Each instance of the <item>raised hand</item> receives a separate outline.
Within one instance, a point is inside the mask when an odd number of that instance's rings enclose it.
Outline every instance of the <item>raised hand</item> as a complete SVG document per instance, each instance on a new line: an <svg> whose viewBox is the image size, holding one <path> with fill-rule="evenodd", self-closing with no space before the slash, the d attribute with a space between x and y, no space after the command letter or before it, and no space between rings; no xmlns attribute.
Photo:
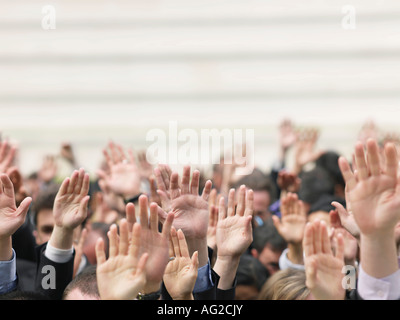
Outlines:
<svg viewBox="0 0 400 320"><path fill-rule="evenodd" d="M212 185L211 181L207 181L201 195L199 193L199 183L200 175L199 171L195 170L190 181L190 166L184 166L181 184L179 186L179 175L174 171L170 176L169 187L167 190L167 185L163 186L158 191L164 208L170 209L166 212L160 208L159 215L161 222L165 220L168 212L174 216L174 221L173 225L177 230L181 228L187 240L190 253L199 252L199 265L201 267L208 263L207 235L209 214L208 204L208 200ZM155 171L156 177L160 175Z"/></svg>
<svg viewBox="0 0 400 320"><path fill-rule="evenodd" d="M12 248L11 237L24 222L30 205L32 201L32 198L28 197L22 201L18 208L16 206L13 184L6 174L1 174L0 177L0 261L9 260L12 256Z"/></svg>
<svg viewBox="0 0 400 320"><path fill-rule="evenodd" d="M381 164L378 145L375 140L369 139L366 144L366 156L362 142L356 144L355 151L356 173L352 171L346 159L339 157L339 165L346 184L353 214L361 233L360 248L362 268L370 277L382 278L392 274L398 270L397 251L394 233L395 227L400 219L400 185L398 175L398 165L399 161L395 146L391 143L386 144L384 148L384 165Z"/></svg>
<svg viewBox="0 0 400 320"><path fill-rule="evenodd" d="M343 300L345 297L345 290L342 286L342 277L343 279L342 269L344 265L344 243L342 234L338 234L336 240L337 240L336 253L333 254L326 224L322 221L317 220L312 223L308 223L306 226L303 244L305 256L306 284L315 299L320 300Z"/></svg>
<svg viewBox="0 0 400 320"><path fill-rule="evenodd" d="M2 173L6 173L8 168L10 168L14 160L15 155L17 150L16 147L9 145L11 144L7 141L0 141L0 174Z"/></svg>
<svg viewBox="0 0 400 320"><path fill-rule="evenodd" d="M127 157L122 147L111 142L109 144L110 154L106 148L103 152L108 167L108 171L100 170L97 173L101 180L104 180L105 184L111 191L127 200L140 194L141 188L141 176L139 168L136 164L135 159L131 150L130 149Z"/></svg>
<svg viewBox="0 0 400 320"><path fill-rule="evenodd" d="M203 191L202 195L199 195L199 183L200 175L199 171L195 170L190 181L190 166L185 166L183 172L181 186L179 184L179 175L175 172L171 174L170 179L169 193L163 191L159 192L161 199L163 203L170 201L170 210L168 210L174 214L174 227L182 230L187 238L203 238L207 236L208 220L209 216L208 207L208 198L211 191L212 181L207 181ZM161 213L161 219L164 220L166 213L159 212Z"/></svg>
<svg viewBox="0 0 400 320"><path fill-rule="evenodd" d="M323 152L314 150L318 139L319 133L317 129L307 129L298 132L295 147L295 164L294 171L297 175L307 163L315 161Z"/></svg>
<svg viewBox="0 0 400 320"><path fill-rule="evenodd" d="M154 292L159 290L165 269L167 265L169 257L169 239L172 223L174 219L174 215L171 213L167 215L161 232L159 232L158 213L158 205L155 203L148 204L148 200L147 196L143 195L139 198L139 216L141 228L142 229L141 234L142 243L141 250L149 254L149 258L146 265L146 285L144 291L146 294ZM127 209L127 218L128 216L131 224L134 221L132 216L134 207L130 206ZM150 209L150 216L147 214Z"/></svg>
<svg viewBox="0 0 400 320"><path fill-rule="evenodd" d="M104 242L102 238L99 238L96 244L97 270L97 280L100 296L102 300L134 300L140 291L144 289L146 282L146 263L148 259L148 253L141 254L143 242L141 238L141 228L140 224L135 224L132 230L132 238L130 242L128 236L128 224L125 218L120 221L120 233L118 238L116 225L112 225L108 233L109 243L109 257L107 260L104 249Z"/></svg>
<svg viewBox="0 0 400 320"><path fill-rule="evenodd" d="M307 222L307 215L302 201L298 199L297 194L289 193L288 192L287 196L283 197L281 201L280 212L281 210L281 220L276 216L272 216L273 221L276 228L286 242L290 243L301 244L303 239L305 226Z"/></svg>
<svg viewBox="0 0 400 320"><path fill-rule="evenodd" d="M170 254L171 260L169 261L165 271L163 279L166 289L173 300L193 300L194 298L192 292L193 292L198 272L198 251L194 252L191 259L190 256L185 237L181 229L177 231L172 226L171 230L170 245Z"/></svg>
<svg viewBox="0 0 400 320"><path fill-rule="evenodd" d="M55 223L53 231L49 242L53 247L61 249L71 249L73 242L73 233L75 228L82 224L82 222L87 218L87 207L89 199L88 193L89 189L89 176L82 167L79 171L75 170L70 178L66 178L61 185L54 202L53 213Z"/></svg>
<svg viewBox="0 0 400 320"><path fill-rule="evenodd" d="M246 192L246 186L242 185L239 190L237 202L237 206L235 206L235 189L230 189L228 197L228 208L226 210L224 197L219 200L219 214L216 234L217 248L217 258L214 267L215 272L220 275L220 280L217 288L225 290L231 288L234 280L241 256L247 249L253 241L252 225L251 222L253 214L253 205L254 197L252 189Z"/></svg>

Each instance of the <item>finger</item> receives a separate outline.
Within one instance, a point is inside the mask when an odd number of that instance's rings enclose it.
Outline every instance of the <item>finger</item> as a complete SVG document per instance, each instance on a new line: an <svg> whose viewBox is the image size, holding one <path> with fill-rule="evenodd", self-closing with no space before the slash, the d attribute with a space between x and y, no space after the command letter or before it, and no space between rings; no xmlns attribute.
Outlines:
<svg viewBox="0 0 400 320"><path fill-rule="evenodd" d="M168 239L170 234L170 232L174 218L174 214L172 213L168 213L168 214L165 221L163 225L162 231L162 235Z"/></svg>
<svg viewBox="0 0 400 320"><path fill-rule="evenodd" d="M313 289L315 286L317 282L317 264L316 260L312 259L306 264L306 285L309 289Z"/></svg>
<svg viewBox="0 0 400 320"><path fill-rule="evenodd" d="M305 256L308 257L314 254L315 253L314 246L314 237L313 224L309 222L310 223L307 223L305 228L303 241L303 245Z"/></svg>
<svg viewBox="0 0 400 320"><path fill-rule="evenodd" d="M82 187L85 174L85 172L83 168L81 168L78 172L77 182L76 182L73 193L78 194L82 193L81 192L81 189Z"/></svg>
<svg viewBox="0 0 400 320"><path fill-rule="evenodd" d="M85 173L84 176L82 185L80 195L83 196L87 195L89 193L90 185L90 178L89 174Z"/></svg>
<svg viewBox="0 0 400 320"><path fill-rule="evenodd" d="M167 185L165 183L164 179L162 177L161 171L159 167L157 167L154 169L154 173L157 185L157 188L163 191L166 191L167 189Z"/></svg>
<svg viewBox="0 0 400 320"><path fill-rule="evenodd" d="M141 232L142 228L140 224L138 223L133 224L131 240L129 248L129 255L132 257L137 257L139 254L141 246Z"/></svg>
<svg viewBox="0 0 400 320"><path fill-rule="evenodd" d="M118 243L117 232L117 228L115 224L112 224L107 234L109 239L109 256L110 258L114 257L118 255Z"/></svg>
<svg viewBox="0 0 400 320"><path fill-rule="evenodd" d="M358 142L355 147L355 157L357 168L358 176L359 180L364 180L369 177L369 172L365 157L364 148L363 144L360 142Z"/></svg>
<svg viewBox="0 0 400 320"><path fill-rule="evenodd" d="M378 146L375 140L369 139L367 142L367 153L368 165L371 175L376 176L380 175L381 171L380 164L380 160Z"/></svg>
<svg viewBox="0 0 400 320"><path fill-rule="evenodd" d="M321 235L321 228L320 221L318 220L314 222L313 221L314 244L314 250L316 254L320 253L322 252Z"/></svg>
<svg viewBox="0 0 400 320"><path fill-rule="evenodd" d="M254 207L253 209L254 201L254 193L251 189L247 191L246 198L246 206L244 214L244 216L253 216Z"/></svg>
<svg viewBox="0 0 400 320"><path fill-rule="evenodd" d="M392 177L397 177L397 172L399 163L398 158L398 157L395 145L392 143L387 143L384 148L386 161L385 172L388 175Z"/></svg>
<svg viewBox="0 0 400 320"><path fill-rule="evenodd" d="M163 164L161 168L162 168L161 172L163 180L165 181L165 184L167 188L167 191L170 185L170 181L172 173L172 171L168 165L167 164Z"/></svg>
<svg viewBox="0 0 400 320"><path fill-rule="evenodd" d="M235 212L235 189L231 188L228 195L228 205L227 216L234 216Z"/></svg>
<svg viewBox="0 0 400 320"><path fill-rule="evenodd" d="M338 233L336 237L337 244L336 245L336 250L335 257L341 260L342 261L344 261L344 238L342 233Z"/></svg>
<svg viewBox="0 0 400 320"><path fill-rule="evenodd" d="M90 199L90 196L87 196L81 200L79 206L79 214L82 220L82 222L85 218L86 220L88 208L88 203Z"/></svg>
<svg viewBox="0 0 400 320"><path fill-rule="evenodd" d="M179 242L179 246L181 255L182 257L186 257L188 258L190 257L188 247L183 231L180 228L177 232L177 238Z"/></svg>
<svg viewBox="0 0 400 320"><path fill-rule="evenodd" d="M339 166L344 179L348 188L348 190L351 190L356 186L357 182L352 171L351 170L349 165L347 161L344 157L340 157L338 161Z"/></svg>
<svg viewBox="0 0 400 320"><path fill-rule="evenodd" d="M198 251L195 251L192 256L191 263L191 268L190 266L191 271L193 271L197 272L199 265L198 255Z"/></svg>
<svg viewBox="0 0 400 320"><path fill-rule="evenodd" d="M129 243L128 228L128 224L126 220L127 219L121 219L120 223L119 224L119 233L120 237L119 248L119 254L123 255L127 255L128 253Z"/></svg>
<svg viewBox="0 0 400 320"><path fill-rule="evenodd" d="M327 226L325 222L326 221L321 221L320 225L321 239L321 245L322 251L323 253L332 254L331 244L328 233Z"/></svg>
<svg viewBox="0 0 400 320"><path fill-rule="evenodd" d="M210 191L209 196L209 200L208 200L210 205L215 205L213 206L217 205L217 190L214 188ZM204 195L204 191L203 189L203 193Z"/></svg>
<svg viewBox="0 0 400 320"><path fill-rule="evenodd" d="M68 194L72 194L73 193L79 176L79 173L76 169L71 176L71 177L67 192Z"/></svg>
<svg viewBox="0 0 400 320"><path fill-rule="evenodd" d="M20 215L24 217L24 220L26 216L30 206L32 202L33 201L31 197L27 197L22 201L17 209L16 214L18 216Z"/></svg>
<svg viewBox="0 0 400 320"><path fill-rule="evenodd" d="M190 193L197 196L199 195L199 189L200 173L198 170L194 170L193 172L192 179L190 185Z"/></svg>
<svg viewBox="0 0 400 320"><path fill-rule="evenodd" d="M238 216L243 216L244 214L245 209L246 193L246 187L247 186L243 185L239 187L238 201L236 210L236 214L240 215Z"/></svg>
<svg viewBox="0 0 400 320"><path fill-rule="evenodd" d="M111 168L113 164L112 158L111 157L106 149L103 149L103 154L105 158L106 163L109 169L110 168Z"/></svg>
<svg viewBox="0 0 400 320"><path fill-rule="evenodd" d="M171 198L172 200L180 196L181 192L181 191L179 187L179 177L178 173L174 172L175 173L172 173L170 181L170 192Z"/></svg>
<svg viewBox="0 0 400 320"><path fill-rule="evenodd" d="M226 214L225 201L224 197L221 197L219 200L219 204L218 219L219 221L224 219L226 218Z"/></svg>
<svg viewBox="0 0 400 320"><path fill-rule="evenodd" d="M131 233L132 231L133 226L136 222L136 220L135 205L132 203L128 203L126 206L125 211L126 215L126 219L128 223L128 229Z"/></svg>
<svg viewBox="0 0 400 320"><path fill-rule="evenodd" d="M181 257L181 253L178 239L177 234L177 233L174 228L172 228L170 233L175 255L177 257Z"/></svg>
<svg viewBox="0 0 400 320"><path fill-rule="evenodd" d="M217 225L218 221L218 216L219 212L217 207L213 205L211 205L209 211L209 226L213 227Z"/></svg>
<svg viewBox="0 0 400 320"><path fill-rule="evenodd" d="M158 205L155 203L151 203L150 206L150 229L155 232L158 232Z"/></svg>
<svg viewBox="0 0 400 320"><path fill-rule="evenodd" d="M143 227L141 228L147 229L149 228L148 219L148 199L146 195L141 195L139 198L139 211L140 225Z"/></svg>
<svg viewBox="0 0 400 320"><path fill-rule="evenodd" d="M190 190L189 188L190 176L190 166L185 166L183 169L181 184L181 193L184 194L188 194Z"/></svg>
<svg viewBox="0 0 400 320"><path fill-rule="evenodd" d="M6 196L14 198L15 197L13 184L12 183L9 177L5 174L1 174L0 178L3 186L2 187L3 191Z"/></svg>
<svg viewBox="0 0 400 320"><path fill-rule="evenodd" d="M59 192L58 190L58 195L62 196L66 194L69 188L70 180L70 178L68 177L66 178L65 178L60 187Z"/></svg>
<svg viewBox="0 0 400 320"><path fill-rule="evenodd" d="M281 222L278 216L274 215L272 215L272 218L271 216L274 225L277 230L279 231L281 227Z"/></svg>
<svg viewBox="0 0 400 320"><path fill-rule="evenodd" d="M147 253L143 253L138 262L137 267L136 265L136 270L134 271L134 275L138 276L146 272L146 266L149 256L149 254Z"/></svg>
<svg viewBox="0 0 400 320"><path fill-rule="evenodd" d="M96 258L97 265L101 265L106 262L106 256L104 246L104 240L100 237L99 237L96 242L95 248Z"/></svg>
<svg viewBox="0 0 400 320"><path fill-rule="evenodd" d="M283 197L281 201L280 206L281 217L283 217L287 216L288 212L288 193L287 195Z"/></svg>
<svg viewBox="0 0 400 320"><path fill-rule="evenodd" d="M208 201L210 194L210 193L212 189L212 182L211 180L207 180L203 189L202 196L203 199L207 201ZM215 206L216 204L216 200L214 200ZM216 190L214 189L215 190L215 194L216 194Z"/></svg>

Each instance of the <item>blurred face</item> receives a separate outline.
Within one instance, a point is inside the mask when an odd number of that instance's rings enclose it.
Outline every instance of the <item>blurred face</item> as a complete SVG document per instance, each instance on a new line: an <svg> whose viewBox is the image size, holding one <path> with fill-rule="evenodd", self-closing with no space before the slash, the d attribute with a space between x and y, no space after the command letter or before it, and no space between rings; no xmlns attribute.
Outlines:
<svg viewBox="0 0 400 320"><path fill-rule="evenodd" d="M43 209L38 212L36 230L33 232L36 242L37 245L41 245L49 240L54 227L54 220L53 213L52 209Z"/></svg>
<svg viewBox="0 0 400 320"><path fill-rule="evenodd" d="M254 208L254 212L255 214L260 216L263 220L266 220L270 215L269 211L270 201L270 196L268 192L266 191L254 191L254 202L253 204Z"/></svg>
<svg viewBox="0 0 400 320"><path fill-rule="evenodd" d="M255 256L264 266L269 272L271 276L278 271L279 271L279 259L282 253L282 251L271 250L273 249L271 247L268 243L264 248L262 252L258 254L253 251L253 256Z"/></svg>

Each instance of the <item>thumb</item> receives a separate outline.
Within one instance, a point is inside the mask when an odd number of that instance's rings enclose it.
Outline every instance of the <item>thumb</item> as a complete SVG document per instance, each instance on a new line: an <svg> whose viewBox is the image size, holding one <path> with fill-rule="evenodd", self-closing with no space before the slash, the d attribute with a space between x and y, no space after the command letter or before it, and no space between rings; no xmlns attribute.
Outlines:
<svg viewBox="0 0 400 320"><path fill-rule="evenodd" d="M25 219L27 213L32 202L32 198L31 197L27 197L21 202L19 207L17 208L16 213L19 217L20 214Z"/></svg>

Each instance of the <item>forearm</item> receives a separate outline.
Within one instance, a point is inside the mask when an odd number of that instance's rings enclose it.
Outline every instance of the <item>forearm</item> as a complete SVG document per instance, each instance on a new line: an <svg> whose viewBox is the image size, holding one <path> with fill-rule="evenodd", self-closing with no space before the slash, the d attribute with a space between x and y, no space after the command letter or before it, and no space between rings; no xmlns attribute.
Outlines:
<svg viewBox="0 0 400 320"><path fill-rule="evenodd" d="M288 246L288 251L287 256L290 261L295 264L302 265L304 264L304 260L303 257L304 257L302 244L300 243L289 243Z"/></svg>
<svg viewBox="0 0 400 320"><path fill-rule="evenodd" d="M69 229L61 227L59 227L55 225L50 239L49 242L51 246L55 248L64 250L71 249L73 246L73 229Z"/></svg>
<svg viewBox="0 0 400 320"><path fill-rule="evenodd" d="M13 254L12 251L12 237L10 236L3 239L0 239L0 261L7 261L11 260Z"/></svg>
<svg viewBox="0 0 400 320"><path fill-rule="evenodd" d="M192 256L195 251L198 251L198 254L199 268L208 264L209 260L208 253L207 239L206 237L204 238L186 238L190 256Z"/></svg>
<svg viewBox="0 0 400 320"><path fill-rule="evenodd" d="M231 289L233 285L237 270L240 261L240 257L235 258L233 257L217 257L215 264L213 268L214 270L220 277L218 285L218 289L225 290Z"/></svg>
<svg viewBox="0 0 400 320"><path fill-rule="evenodd" d="M376 278L384 278L394 273L399 269L398 262L397 250L395 242L394 232L386 235L371 236L361 235L361 261L363 269L369 276Z"/></svg>

